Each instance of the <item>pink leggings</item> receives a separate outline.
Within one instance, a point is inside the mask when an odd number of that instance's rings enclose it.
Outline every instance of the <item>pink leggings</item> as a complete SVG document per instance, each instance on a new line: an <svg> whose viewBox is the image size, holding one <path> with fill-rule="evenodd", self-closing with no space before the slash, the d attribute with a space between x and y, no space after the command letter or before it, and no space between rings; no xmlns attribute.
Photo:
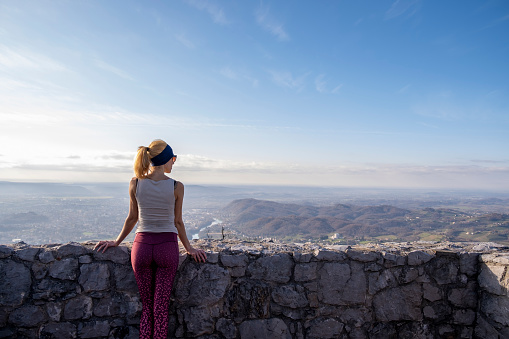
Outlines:
<svg viewBox="0 0 509 339"><path fill-rule="evenodd" d="M140 323L140 338L167 338L168 326L168 312L171 292L173 283L178 265L179 257L177 234L169 232L163 233L156 233L140 232L136 234L131 253L131 260L142 303L142 313Z"/></svg>

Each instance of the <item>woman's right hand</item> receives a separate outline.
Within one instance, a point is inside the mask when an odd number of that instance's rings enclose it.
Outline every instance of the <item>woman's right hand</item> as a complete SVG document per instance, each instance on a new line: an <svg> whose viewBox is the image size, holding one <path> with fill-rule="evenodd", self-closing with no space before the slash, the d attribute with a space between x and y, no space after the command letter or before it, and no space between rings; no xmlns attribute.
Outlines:
<svg viewBox="0 0 509 339"><path fill-rule="evenodd" d="M110 247L114 247L118 246L115 241L99 241L94 248L94 250L98 250L100 253L102 248L102 253L103 253Z"/></svg>
<svg viewBox="0 0 509 339"><path fill-rule="evenodd" d="M195 261L200 262L206 262L206 254L203 250L199 249L196 249L192 247L188 250L187 249L187 254L191 255Z"/></svg>

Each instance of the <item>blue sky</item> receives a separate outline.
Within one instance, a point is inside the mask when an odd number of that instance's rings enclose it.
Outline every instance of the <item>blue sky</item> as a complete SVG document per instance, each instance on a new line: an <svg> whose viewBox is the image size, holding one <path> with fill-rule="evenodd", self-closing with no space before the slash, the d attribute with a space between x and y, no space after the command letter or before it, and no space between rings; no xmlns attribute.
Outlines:
<svg viewBox="0 0 509 339"><path fill-rule="evenodd" d="M127 181L132 175L132 161L136 148L160 137L168 142L179 156L172 176L187 183L212 183L454 188L509 189L509 3L505 1L256 1L41 1L0 1L0 180L27 181Z"/></svg>

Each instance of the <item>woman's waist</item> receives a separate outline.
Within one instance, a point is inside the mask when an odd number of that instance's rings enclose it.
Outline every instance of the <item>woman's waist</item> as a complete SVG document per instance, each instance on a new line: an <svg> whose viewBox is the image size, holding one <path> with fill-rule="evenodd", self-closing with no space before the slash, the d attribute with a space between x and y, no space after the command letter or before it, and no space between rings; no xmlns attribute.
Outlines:
<svg viewBox="0 0 509 339"><path fill-rule="evenodd" d="M178 234L174 232L149 232L143 231L141 232L137 232L134 241L135 242L147 244L158 244L166 242L178 242Z"/></svg>

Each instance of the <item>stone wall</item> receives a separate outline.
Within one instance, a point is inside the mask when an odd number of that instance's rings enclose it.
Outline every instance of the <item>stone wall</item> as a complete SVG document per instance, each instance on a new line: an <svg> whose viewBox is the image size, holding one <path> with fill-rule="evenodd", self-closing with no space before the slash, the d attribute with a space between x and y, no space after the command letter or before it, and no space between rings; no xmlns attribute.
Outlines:
<svg viewBox="0 0 509 339"><path fill-rule="evenodd" d="M258 243L199 241L198 246L208 251L207 263L199 265L182 254L170 308L170 337L237 338L509 338L509 302L507 288L509 281L509 253L500 253L489 248L482 254L474 249L447 244L394 244L369 248L329 247L308 244L292 245L267 242ZM92 251L93 244L65 244L36 247L20 244L10 246L0 245L0 338L137 338L141 305L130 263L130 247L111 248L104 254Z"/></svg>

